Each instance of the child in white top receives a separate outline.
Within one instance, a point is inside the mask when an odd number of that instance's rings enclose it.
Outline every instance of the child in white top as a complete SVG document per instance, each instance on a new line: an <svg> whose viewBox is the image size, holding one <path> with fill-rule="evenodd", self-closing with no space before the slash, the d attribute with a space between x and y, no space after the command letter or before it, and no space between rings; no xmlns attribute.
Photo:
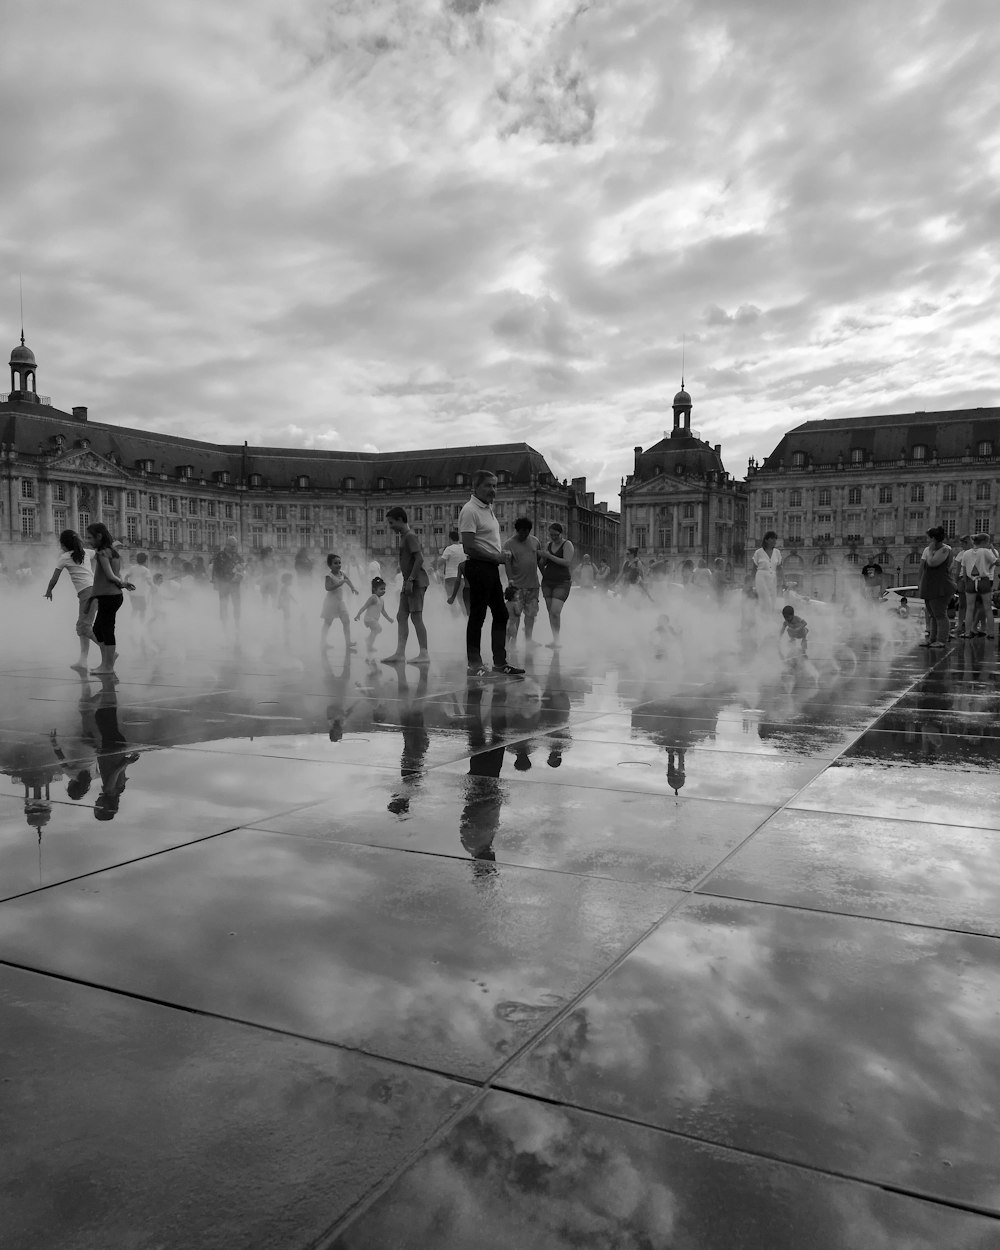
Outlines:
<svg viewBox="0 0 1000 1250"><path fill-rule="evenodd" d="M352 582L343 569L341 557L335 553L327 556L328 573L325 578L326 595L321 612L322 623L320 648L325 649L327 645L327 636L332 622L336 619L340 620L344 632L345 642L348 651L355 651L357 647L351 642L350 616L344 600L344 587L348 586L353 593L358 593Z"/></svg>
<svg viewBox="0 0 1000 1250"><path fill-rule="evenodd" d="M70 666L77 671L87 671L90 641L96 640L92 628L97 606L92 596L93 588L93 577L81 539L75 531L63 530L59 537L61 552L45 591L45 598L51 601L53 590L63 570L68 572L77 596L77 612L76 631L80 647L80 655L76 664Z"/></svg>
<svg viewBox="0 0 1000 1250"><path fill-rule="evenodd" d="M392 624L392 617L386 612L382 601L386 592L386 585L382 577L373 577L371 584L371 595L362 607L354 617L356 623L363 613L365 625L368 631L368 637L366 641L366 650L369 654L373 651L376 639L381 632L380 618L382 617Z"/></svg>

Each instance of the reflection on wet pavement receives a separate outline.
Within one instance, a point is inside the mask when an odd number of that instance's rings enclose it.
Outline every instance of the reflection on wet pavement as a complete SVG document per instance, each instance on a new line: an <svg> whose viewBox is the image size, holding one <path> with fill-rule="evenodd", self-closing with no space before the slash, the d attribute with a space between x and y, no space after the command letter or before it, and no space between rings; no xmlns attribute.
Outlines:
<svg viewBox="0 0 1000 1250"><path fill-rule="evenodd" d="M957 644L939 659L910 646L881 649L858 638L802 676L733 651L706 677L622 659L602 664L535 651L523 680L468 682L460 654L437 656L428 671L349 658L278 669L260 655L123 667L119 683L80 678L27 657L7 659L0 683L0 963L5 1071L17 1076L2 1105L18 1147L0 1165L18 1246L118 1245L155 1227L162 1246L515 1247L986 1247L1000 1243L993 1138L1000 1107L998 792L1000 677L995 648Z"/></svg>

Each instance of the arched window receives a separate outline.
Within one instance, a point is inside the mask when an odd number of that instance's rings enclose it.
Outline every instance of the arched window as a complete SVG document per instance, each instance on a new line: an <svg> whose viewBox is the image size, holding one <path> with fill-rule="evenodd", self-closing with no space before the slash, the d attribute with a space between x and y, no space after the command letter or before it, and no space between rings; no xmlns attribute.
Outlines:
<svg viewBox="0 0 1000 1250"><path fill-rule="evenodd" d="M295 483L297 489L308 489L310 484L310 480L309 476L304 474L296 476Z"/></svg>
<svg viewBox="0 0 1000 1250"><path fill-rule="evenodd" d="M354 476L347 475L343 479L342 486L345 491L353 491L356 487L356 480Z"/></svg>
<svg viewBox="0 0 1000 1250"><path fill-rule="evenodd" d="M853 565L859 564L861 560L859 553L853 551L848 553L845 559L846 563Z"/></svg>
<svg viewBox="0 0 1000 1250"><path fill-rule="evenodd" d="M817 566L821 566L829 564L830 560L829 555L824 551L822 551L814 557L813 563Z"/></svg>
<svg viewBox="0 0 1000 1250"><path fill-rule="evenodd" d="M860 448L855 448L851 450L850 460L852 464L860 464L864 462L864 449Z"/></svg>
<svg viewBox="0 0 1000 1250"><path fill-rule="evenodd" d="M977 455L981 457L991 457L993 454L993 446L992 442L988 440L978 442L977 447Z"/></svg>
<svg viewBox="0 0 1000 1250"><path fill-rule="evenodd" d="M258 473L251 473L248 478L248 486L252 488L258 488L262 487L263 483L262 475Z"/></svg>
<svg viewBox="0 0 1000 1250"><path fill-rule="evenodd" d="M911 450L911 459L914 461L924 461L927 457L927 449L926 445L920 444L915 444Z"/></svg>
<svg viewBox="0 0 1000 1250"><path fill-rule="evenodd" d="M921 556L919 552L913 551L907 557L907 564L912 566L917 565L920 563Z"/></svg>
<svg viewBox="0 0 1000 1250"><path fill-rule="evenodd" d="M805 453L801 451L797 451L793 453L792 460L792 468L800 468L805 466L806 460Z"/></svg>

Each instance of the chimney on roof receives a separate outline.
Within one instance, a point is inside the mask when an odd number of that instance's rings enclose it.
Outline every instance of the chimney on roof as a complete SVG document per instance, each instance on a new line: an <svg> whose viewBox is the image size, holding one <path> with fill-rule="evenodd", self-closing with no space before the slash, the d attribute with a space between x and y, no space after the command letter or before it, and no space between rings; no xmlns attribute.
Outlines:
<svg viewBox="0 0 1000 1250"><path fill-rule="evenodd" d="M88 417L88 410L87 406L74 406L72 409L72 416L79 421L87 421Z"/></svg>
<svg viewBox="0 0 1000 1250"><path fill-rule="evenodd" d="M721 444L714 444L714 450L715 454L721 456Z"/></svg>

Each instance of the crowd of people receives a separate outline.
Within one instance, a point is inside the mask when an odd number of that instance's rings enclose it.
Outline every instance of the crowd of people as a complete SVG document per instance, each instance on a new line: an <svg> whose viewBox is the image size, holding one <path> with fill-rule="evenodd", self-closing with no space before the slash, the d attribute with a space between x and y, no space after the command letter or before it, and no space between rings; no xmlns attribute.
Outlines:
<svg viewBox="0 0 1000 1250"><path fill-rule="evenodd" d="M551 650L560 649L564 612L574 590L589 596L609 595L637 605L663 599L657 585L669 577L694 601L722 604L733 585L732 566L722 559L686 559L676 569L661 561L647 567L636 547L629 548L618 570L577 551L558 522L548 525L544 539L535 534L530 517L516 518L513 535L505 539L494 510L497 477L485 468L474 476L472 493L440 554L426 554L402 507L389 508L387 520L399 542L395 569L387 569L373 557L363 568L360 552L329 553L322 565L306 547L294 554L267 548L244 553L233 535L210 560L140 552L128 558L103 523L89 525L85 540L69 529L59 535L59 555L44 594L49 600L62 573L67 572L76 600L75 628L80 650L74 669L87 672L91 643L101 650L95 675L113 676L117 655L116 617L128 592L142 648L160 646L186 600L199 585L215 593L223 630L233 643L239 642L245 595L264 611L277 644L290 651L319 609L318 643L325 652L332 624L339 622L346 653L358 650L351 627L363 621L366 653L387 664L430 664L431 652L424 612L427 594L436 586L456 617L464 617L465 647L470 677L517 676L524 672L510 658L521 638L526 649L539 645L534 629L544 605ZM993 600L998 554L990 535L963 536L953 548L940 527L933 527L921 557L917 597L923 601L926 625L925 647L940 649L949 637L994 636ZM743 622L773 622L779 642L805 655L808 625L794 604L779 604L784 585L779 535L769 530L754 553L743 586ZM871 561L861 572L862 597L878 598L882 592L879 566ZM384 657L374 657L384 622L396 627L395 648ZM661 652L672 631L668 616L660 614L654 644ZM487 664L481 637L488 617L490 621ZM394 588L395 615L385 607L389 586ZM415 655L407 657L411 630L418 646Z"/></svg>

